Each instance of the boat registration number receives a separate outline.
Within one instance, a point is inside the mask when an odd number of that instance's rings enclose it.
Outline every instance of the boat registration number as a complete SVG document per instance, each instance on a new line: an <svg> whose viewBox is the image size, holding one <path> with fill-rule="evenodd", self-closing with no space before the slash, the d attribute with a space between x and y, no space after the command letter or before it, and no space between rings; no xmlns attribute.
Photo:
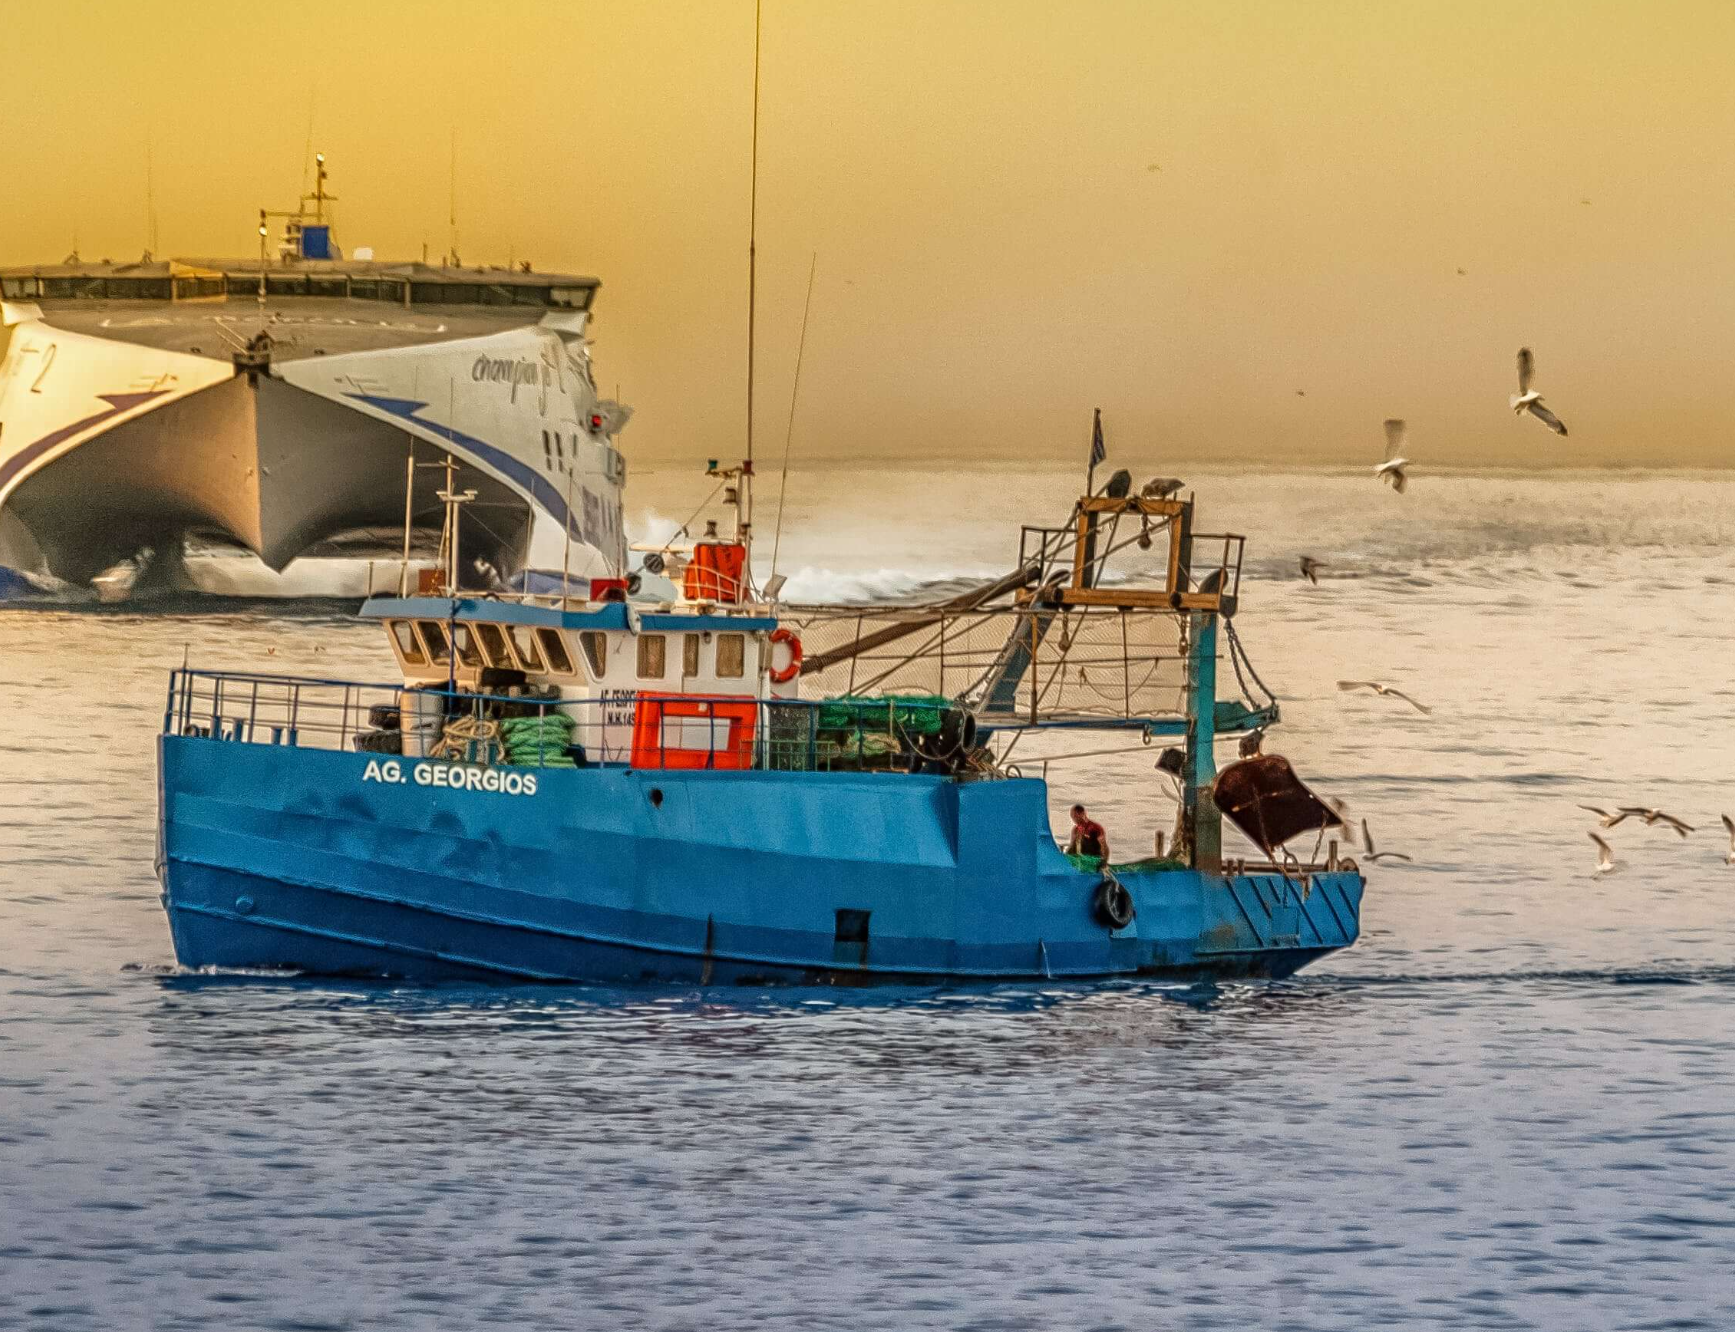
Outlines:
<svg viewBox="0 0 1735 1332"><path fill-rule="evenodd" d="M361 780L392 784L413 784L419 786L533 797L537 793L538 779L536 774L470 765L433 762L417 762L407 772L401 761L388 759L368 761Z"/></svg>

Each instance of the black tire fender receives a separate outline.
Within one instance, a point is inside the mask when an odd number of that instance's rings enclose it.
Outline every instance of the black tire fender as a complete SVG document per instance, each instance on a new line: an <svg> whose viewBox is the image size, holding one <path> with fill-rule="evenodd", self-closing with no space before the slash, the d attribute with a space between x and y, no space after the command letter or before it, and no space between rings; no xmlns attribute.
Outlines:
<svg viewBox="0 0 1735 1332"><path fill-rule="evenodd" d="M1115 929L1122 929L1131 924L1136 914L1135 906L1129 890L1115 878L1107 876L1098 884L1093 897L1093 909L1099 921Z"/></svg>

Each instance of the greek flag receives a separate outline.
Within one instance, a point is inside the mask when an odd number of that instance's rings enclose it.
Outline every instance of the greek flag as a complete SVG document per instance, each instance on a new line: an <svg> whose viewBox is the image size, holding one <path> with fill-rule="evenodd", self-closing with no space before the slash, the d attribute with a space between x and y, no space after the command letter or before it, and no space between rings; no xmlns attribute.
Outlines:
<svg viewBox="0 0 1735 1332"><path fill-rule="evenodd" d="M1095 409L1089 464L1091 469L1106 460L1106 448L1103 434L1100 409Z"/></svg>

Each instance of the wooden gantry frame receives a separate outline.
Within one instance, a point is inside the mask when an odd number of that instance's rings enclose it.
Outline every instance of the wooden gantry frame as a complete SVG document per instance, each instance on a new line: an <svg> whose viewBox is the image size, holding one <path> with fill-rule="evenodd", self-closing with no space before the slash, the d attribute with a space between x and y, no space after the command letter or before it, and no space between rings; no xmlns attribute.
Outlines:
<svg viewBox="0 0 1735 1332"><path fill-rule="evenodd" d="M1234 534L1223 534L1224 556L1219 568L1223 576L1214 590L1191 590L1192 501L1131 496L1121 498L1081 497L1075 510L1074 550L1070 582L1023 589L1016 598L1021 607L1037 602L1048 605L1233 613L1239 585L1240 559L1229 560L1229 546L1244 539ZM1094 564L1107 555L1093 557L1093 542L1100 534L1104 519L1126 516L1166 521L1169 533L1169 549L1164 588L1101 588L1091 585Z"/></svg>

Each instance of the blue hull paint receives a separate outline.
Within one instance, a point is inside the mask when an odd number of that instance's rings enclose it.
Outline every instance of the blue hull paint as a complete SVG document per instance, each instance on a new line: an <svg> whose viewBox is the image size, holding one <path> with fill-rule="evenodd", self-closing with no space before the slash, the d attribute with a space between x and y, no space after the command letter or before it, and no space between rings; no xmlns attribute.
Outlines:
<svg viewBox="0 0 1735 1332"><path fill-rule="evenodd" d="M1097 876L1074 870L1054 847L1047 825L1045 785L1036 779L971 783L904 774L637 771L619 768L540 770L533 796L416 783L446 765L402 759L397 781L369 779L370 755L167 735L160 740L162 882L177 958L188 968L276 968L427 979L890 983L1154 975L1193 977L1283 976L1356 938L1363 881L1353 872L1314 875L1309 891L1272 874L1225 879L1184 869L1122 873L1138 912L1127 930L1110 932L1090 908ZM840 940L839 911L867 912L867 941Z"/></svg>
<svg viewBox="0 0 1735 1332"><path fill-rule="evenodd" d="M24 574L6 566L0 564L0 602L35 599L44 596L42 588Z"/></svg>

